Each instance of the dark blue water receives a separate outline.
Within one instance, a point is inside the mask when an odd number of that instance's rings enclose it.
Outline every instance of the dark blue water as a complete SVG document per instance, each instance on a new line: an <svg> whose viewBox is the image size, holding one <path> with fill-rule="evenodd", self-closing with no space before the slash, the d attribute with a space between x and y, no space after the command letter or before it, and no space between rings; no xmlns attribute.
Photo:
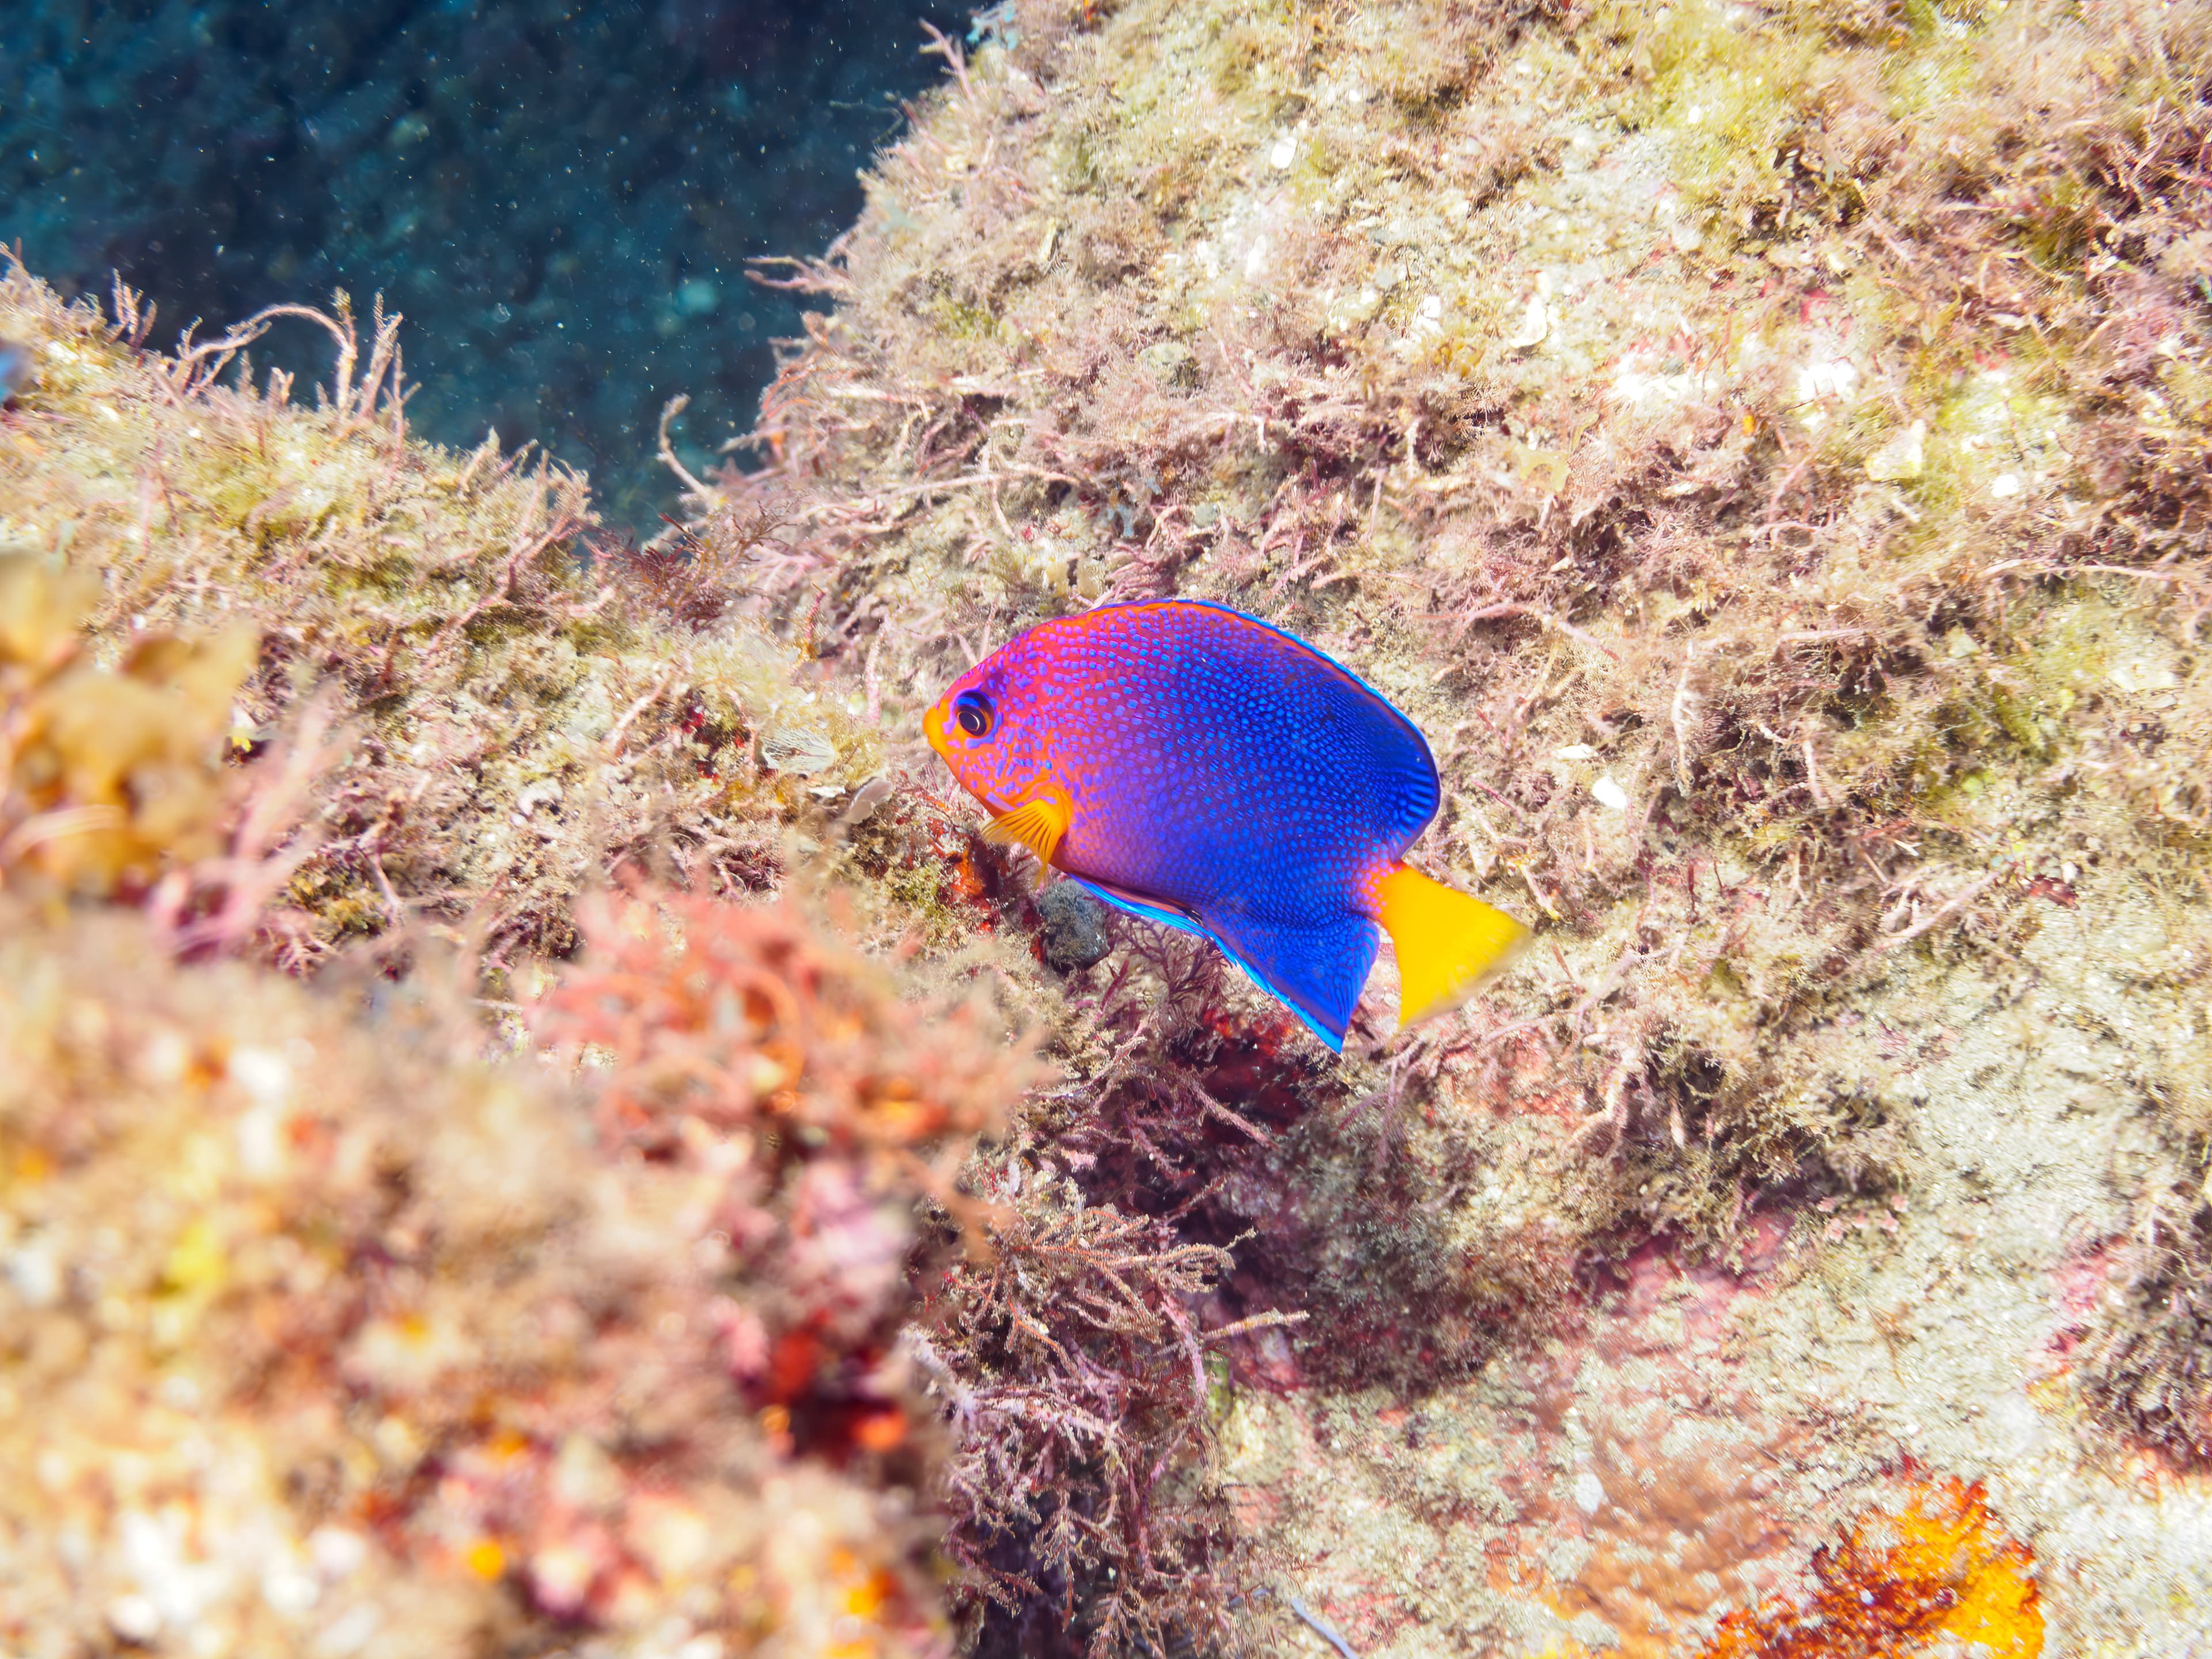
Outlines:
<svg viewBox="0 0 2212 1659"><path fill-rule="evenodd" d="M0 240L19 240L32 270L65 289L106 289L112 269L161 305L160 339L196 318L220 325L276 301L325 301L336 287L403 313L416 427L442 441L474 445L491 425L508 447L532 437L592 472L611 517L649 528L672 493L647 458L660 405L678 392L692 395L678 445L696 463L750 423L759 391L773 373L769 339L798 332L796 307L744 279L749 256L819 252L859 210L855 171L901 125L898 104L933 82L941 65L919 55L923 17L950 31L965 15L951 5L836 0L796 5L673 0L586 4L542 0L357 0L347 4L9 0L0 6ZM310 330L285 324L256 356L320 376L328 367Z"/></svg>

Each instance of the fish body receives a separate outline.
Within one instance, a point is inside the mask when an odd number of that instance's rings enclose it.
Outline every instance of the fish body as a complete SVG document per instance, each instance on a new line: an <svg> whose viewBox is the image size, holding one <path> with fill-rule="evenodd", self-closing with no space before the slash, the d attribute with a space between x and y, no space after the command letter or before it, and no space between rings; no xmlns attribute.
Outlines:
<svg viewBox="0 0 2212 1659"><path fill-rule="evenodd" d="M0 337L0 406L11 402L16 392L29 377L33 365L33 352L29 347L11 340Z"/></svg>
<svg viewBox="0 0 2212 1659"><path fill-rule="evenodd" d="M1457 1004L1526 937L1518 922L1411 869L1401 858L1438 810L1435 762L1418 728L1377 692L1334 659L1260 620L1210 603L1158 601L1106 606L1039 625L1009 642L953 684L924 718L928 738L963 783L993 814L992 835L1027 843L1042 858L1120 908L1206 937L1337 1051L1386 929L1399 948L1405 1020Z"/></svg>

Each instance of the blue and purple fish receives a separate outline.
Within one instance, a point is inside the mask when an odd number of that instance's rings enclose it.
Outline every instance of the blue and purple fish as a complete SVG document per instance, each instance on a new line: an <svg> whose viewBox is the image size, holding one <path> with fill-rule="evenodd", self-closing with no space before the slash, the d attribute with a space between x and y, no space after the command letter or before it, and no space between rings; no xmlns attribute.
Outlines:
<svg viewBox="0 0 2212 1659"><path fill-rule="evenodd" d="M33 353L28 346L4 338L0 338L0 406L9 404L20 386L28 379L33 366Z"/></svg>
<svg viewBox="0 0 2212 1659"><path fill-rule="evenodd" d="M960 678L927 714L926 734L961 782L993 814L990 837L1022 842L1109 904L1208 939L1337 1052L1386 930L1398 953L1401 1025L1455 1006L1500 969L1528 933L1518 921L1413 869L1401 857L1437 813L1440 798L1437 769L1422 734L1388 701L1336 661L1258 619L1211 603L1158 601L1105 606L1030 629Z"/></svg>

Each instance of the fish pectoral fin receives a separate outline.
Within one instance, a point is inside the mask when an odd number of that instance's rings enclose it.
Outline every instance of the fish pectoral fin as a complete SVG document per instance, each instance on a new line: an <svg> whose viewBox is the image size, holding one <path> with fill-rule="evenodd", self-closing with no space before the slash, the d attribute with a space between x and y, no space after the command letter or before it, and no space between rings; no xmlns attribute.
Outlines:
<svg viewBox="0 0 2212 1659"><path fill-rule="evenodd" d="M1529 938L1529 930L1512 917L1401 863L1384 875L1378 884L1379 919L1395 945L1401 977L1401 1028L1457 1006L1508 968Z"/></svg>
<svg viewBox="0 0 2212 1659"><path fill-rule="evenodd" d="M1018 842L1029 848L1042 863L1050 865L1054 853L1072 822L1072 812L1066 801L1048 798L1031 800L994 818L984 832L986 841L996 843Z"/></svg>

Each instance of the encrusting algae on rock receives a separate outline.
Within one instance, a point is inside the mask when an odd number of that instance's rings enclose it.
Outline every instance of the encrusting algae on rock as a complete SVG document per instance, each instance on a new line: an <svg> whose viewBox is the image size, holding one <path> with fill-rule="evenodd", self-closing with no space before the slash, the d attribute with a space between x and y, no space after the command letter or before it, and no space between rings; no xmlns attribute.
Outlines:
<svg viewBox="0 0 2212 1659"><path fill-rule="evenodd" d="M416 702L406 632L362 617L382 603L321 562L364 532L343 518L276 532L225 578L214 546L235 506L198 492L251 483L173 447L151 538L103 516L115 459L82 434L137 423L337 445L301 470L334 485L356 445L368 485L436 471L442 460L328 404L314 415L197 383L15 275L0 295L61 351L0 432L0 464L15 468L0 563L0 1461L15 1549L0 1595L0 1644L27 1652L112 1649L406 1655L476 1644L613 1654L941 1654L951 1641L922 1499L944 1458L897 1335L913 1272L959 1244L921 1222L972 1143L1034 1075L1024 1043L998 1013L902 987L795 908L742 909L645 885L593 909L578 962L486 970L524 939L473 900L464 917L401 850L425 811L532 813L492 759L459 776L430 709L467 702L490 639L441 659L463 672ZM640 610L627 623L653 675L573 746L576 886L653 838L635 820L580 809L637 774L690 799L745 799L758 852L777 857L781 820L823 810L729 763L742 708L837 733L841 767L867 763L844 715L816 709L775 647ZM358 875L380 939L374 967L334 951L321 900ZM182 543L210 557L196 596L152 581L119 613L116 592ZM489 1038L479 1012L592 1056L569 1075ZM498 605L527 599L534 533L505 544ZM324 964L319 986L207 956L242 950ZM470 532L424 500L416 529L431 545ZM402 737L418 788L375 794ZM504 730L544 733L544 709L522 696ZM343 642L364 621L376 655L349 659ZM714 710L732 724L714 746L692 743ZM738 863L706 847L698 875ZM292 673L305 650L331 677Z"/></svg>
<svg viewBox="0 0 2212 1659"><path fill-rule="evenodd" d="M663 561L599 527L584 478L490 440L470 455L453 454L410 441L395 381L398 320L376 314L366 342L343 299L327 313L294 306L167 357L143 349L152 320L137 295L118 288L108 319L85 302L65 307L19 270L0 279L0 330L35 352L41 368L0 431L0 554L100 575L85 653L110 668L155 633L246 653L223 723L247 762L286 753L301 774L289 787L298 863L258 924L288 963L311 967L335 950L422 916L487 927L494 951L573 949L566 905L628 856L669 858L703 878L757 890L782 866L778 826L820 807L805 788L850 791L879 772L880 738L848 708L803 684L796 653L725 617L726 599L669 580ZM327 332L338 362L314 409L293 402L286 377L252 382L251 345L276 325ZM758 735L781 726L811 731L833 757L801 784L755 761ZM292 755L311 726L316 754Z"/></svg>
<svg viewBox="0 0 2212 1659"><path fill-rule="evenodd" d="M867 684L937 689L1028 627L1104 602L1174 599L1234 606L1349 662L1435 739L1443 805L1416 856L1537 926L1536 949L1473 1012L1389 1046L1387 981L1350 1019L1342 1067L1303 1070L1267 1006L1128 923L1122 952L1060 981L1083 1158L1127 1122L1163 1155L1066 1163L1042 1137L1007 1176L1077 1182L1242 1243L1219 1311L1328 1310L1334 1326L1231 1345L1238 1420L1265 1424L1221 1469L1270 1571L1367 1652L1440 1653L1629 1639L1594 1610L1564 1621L1520 1585L1572 1581L1621 1505L1574 1500L1601 1445L1625 1475L1692 1465L1708 1433L1768 1480L1758 1523L1692 1540L1738 1588L1677 1598L1649 1650L1688 1653L1843 1528L1904 1460L1972 1482L2046 1565L2045 1617L2082 1651L2165 1653L2202 1620L2206 1491L2182 1439L2190 1304L2162 1295L2203 1204L2207 803L2192 764L2212 732L2203 653L2208 428L2186 366L2208 346L2203 198L2185 177L2206 131L2203 8L2130 9L2109 28L2041 5L1885 21L1824 4L1527 13L1426 3L1283 13L1138 3L996 9L917 132L880 160L860 223L798 282L824 301L763 410L763 469L720 474L693 498L702 545L767 515L811 526L761 572L751 612L834 637ZM1641 1287L1732 1274L1686 1338ZM2123 1285L2080 1313L2080 1252L2134 1234ZM2152 1436L2177 1462L2145 1487L2112 1478L2100 1448ZM1156 1012L1099 1030L1091 1009L1151 974ZM2062 1285L2078 1392L2049 1403ZM1676 1430L1642 1417L1656 1366L1690 1407ZM1150 1115L1188 1112L1220 1141L1159 1141ZM979 866L982 897L1022 927L1030 901ZM1515 1418L1531 1369L1547 1417Z"/></svg>
<svg viewBox="0 0 2212 1659"><path fill-rule="evenodd" d="M2044 1651L2045 1628L2030 1552L1993 1528L1982 1485L1967 1486L1955 1478L1926 1486L1902 1512L1856 1520L1838 1542L1815 1552L1811 1568L1818 1588L1804 1604L1782 1602L1729 1614L1698 1659L1882 1659L1966 1648L1996 1659L2039 1659Z"/></svg>
<svg viewBox="0 0 2212 1659"><path fill-rule="evenodd" d="M1710 1639L1692 1650L1643 1641L1632 1631L1617 1650L1625 1656L1681 1654L1698 1659L1944 1659L1961 1652L1985 1659L2042 1659L2046 1638L2033 1554L1994 1525L1983 1487L1952 1479L1912 1485L1900 1507L1856 1516L1836 1540L1814 1550L1804 1593L1771 1596L1723 1617ZM1570 1643L1547 1647L1545 1659L1583 1659L1593 1650Z"/></svg>
<svg viewBox="0 0 2212 1659"><path fill-rule="evenodd" d="M0 1497L14 1535L0 1635L27 1653L125 1643L179 1651L325 1651L335 1630L352 1654L404 1656L485 1643L545 1652L590 1629L596 1653L938 1654L946 1647L928 1525L913 1498L941 1455L897 1340L919 1199L1024 1078L1021 1046L970 1028L979 1012L909 1004L792 909L744 910L641 893L592 921L593 945L544 1006L549 1040L606 1043L614 1065L564 1078L525 1056L489 1061L440 975L466 964L428 960L366 1021L349 997L240 965L173 969L135 916L88 916L58 927L13 902L0 912L0 1301L7 1308L0 1462L27 1475Z"/></svg>
<svg viewBox="0 0 2212 1659"><path fill-rule="evenodd" d="M125 888L144 893L166 870L213 857L222 847L220 826L229 794L217 765L217 738L231 727L233 699L252 667L258 643L250 630L235 629L201 641L158 635L143 635L115 667L102 666L83 647L79 630L99 598L100 583L84 572L54 570L21 555L0 556L0 872L14 866L19 882L36 875L61 891L105 896Z"/></svg>

